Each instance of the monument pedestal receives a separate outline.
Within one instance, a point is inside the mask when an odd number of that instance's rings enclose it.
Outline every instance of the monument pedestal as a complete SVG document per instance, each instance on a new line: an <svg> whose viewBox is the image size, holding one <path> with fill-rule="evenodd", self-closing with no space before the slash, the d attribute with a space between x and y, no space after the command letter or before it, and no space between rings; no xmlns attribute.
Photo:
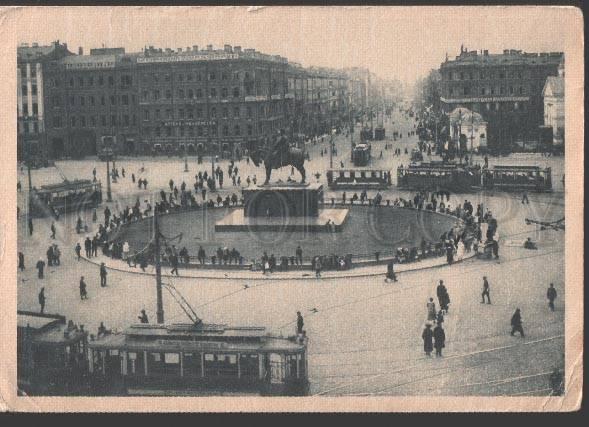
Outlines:
<svg viewBox="0 0 589 427"><path fill-rule="evenodd" d="M215 231L219 232L242 231L301 231L326 232L337 232L341 230L348 213L348 209L319 209L319 203L323 201L323 185L317 183L313 184L274 184L258 186L243 189L244 210L235 210L226 216L215 224Z"/></svg>

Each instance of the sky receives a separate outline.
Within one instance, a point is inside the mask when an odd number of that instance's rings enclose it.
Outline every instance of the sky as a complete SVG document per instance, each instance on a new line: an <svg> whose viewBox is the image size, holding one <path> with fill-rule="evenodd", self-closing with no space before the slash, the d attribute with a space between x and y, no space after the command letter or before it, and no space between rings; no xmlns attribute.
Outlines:
<svg viewBox="0 0 589 427"><path fill-rule="evenodd" d="M178 48L196 45L204 48L208 43L221 48L224 44L237 45L271 54L278 54L306 66L350 67L365 66L382 78L396 78L409 85L445 60L446 53L452 58L459 54L461 43L470 50L488 49L491 54L506 49L520 49L528 52L563 51L576 35L568 31L567 23L576 10L569 8L541 7L331 7L271 7L257 8L237 7L107 7L31 8L18 10L17 41L22 42L46 44L58 39L67 43L71 52L77 52L80 45L87 54L92 47L125 47L127 51L139 51L145 46Z"/></svg>

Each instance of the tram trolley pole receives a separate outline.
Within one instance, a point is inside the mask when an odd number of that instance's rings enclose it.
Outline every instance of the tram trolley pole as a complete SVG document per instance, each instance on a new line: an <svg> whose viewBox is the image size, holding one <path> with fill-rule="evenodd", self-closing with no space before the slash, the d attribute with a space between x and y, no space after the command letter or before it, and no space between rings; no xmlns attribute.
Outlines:
<svg viewBox="0 0 589 427"><path fill-rule="evenodd" d="M155 246L155 259L156 281L157 310L156 312L157 322L159 325L164 323L163 299L162 292L161 265L160 240L160 235L159 226L158 215L157 211L154 215L154 228L155 240L154 238Z"/></svg>

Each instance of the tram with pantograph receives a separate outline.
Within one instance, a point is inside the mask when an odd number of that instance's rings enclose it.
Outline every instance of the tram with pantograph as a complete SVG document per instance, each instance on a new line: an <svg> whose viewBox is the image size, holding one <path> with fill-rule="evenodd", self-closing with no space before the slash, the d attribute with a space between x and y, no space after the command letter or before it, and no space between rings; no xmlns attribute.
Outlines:
<svg viewBox="0 0 589 427"><path fill-rule="evenodd" d="M41 186L39 189L33 188L29 198L29 215L36 217L43 217L82 210L95 208L99 206L102 201L102 191L100 182L93 182L89 180L74 180L61 183Z"/></svg>
<svg viewBox="0 0 589 427"><path fill-rule="evenodd" d="M399 166L397 169L397 185L399 188L412 190L430 190L435 189L453 191L457 192L464 191L471 191L480 185L480 168L460 165L452 163L438 162L419 162L412 163L408 166Z"/></svg>

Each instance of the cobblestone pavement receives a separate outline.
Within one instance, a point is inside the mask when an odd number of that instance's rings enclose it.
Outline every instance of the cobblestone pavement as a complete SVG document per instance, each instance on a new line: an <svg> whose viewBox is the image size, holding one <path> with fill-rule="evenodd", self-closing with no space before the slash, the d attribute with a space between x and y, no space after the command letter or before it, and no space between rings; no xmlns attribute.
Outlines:
<svg viewBox="0 0 589 427"><path fill-rule="evenodd" d="M398 283L385 283L382 275L343 278L327 276L321 279L280 280L280 274L264 280L225 277L224 273L205 278L164 278L179 290L206 322L264 326L274 333L291 334L294 329L297 309L302 312L309 337L309 370L312 393L326 395L521 395L548 394L548 372L564 363L564 232L551 230L539 231L537 226L524 224L525 217L551 221L564 217L564 196L557 191L552 194L531 194L529 205L522 205L517 194L484 192L450 197L453 206L467 199L474 204L483 203L492 210L499 223L500 259L496 261L471 259L452 266L401 273ZM99 287L98 266L74 258L73 247L80 236L74 233L75 219L68 215L57 223L57 242L62 250L62 266L46 268L45 279L38 280L33 266L50 244L50 220L35 220L35 233L29 238L24 218L19 220L18 247L25 255L26 270L18 275L18 309L38 310L37 293L42 285L46 288L46 312L63 314L94 332L102 320L107 327L121 329L136 320L140 310L145 308L151 321L155 320L155 283L152 276L109 270L107 288ZM157 192L166 187L169 177L192 184L195 169L193 160L190 173L184 175L182 159L153 159L126 160L117 161L118 168L124 166L128 176L113 185L114 206L125 207L122 195L133 200L146 194L131 185L129 175L144 163L150 188ZM423 353L421 333L426 315L425 305L440 279L444 280L451 298L450 311L445 320L447 342L443 358L427 358ZM68 178L91 177L94 160L61 162L56 164ZM552 165L557 189L564 159L527 155L526 162ZM526 338L510 337L510 318L517 306L522 310ZM167 322L187 322L180 308L164 293L164 309ZM37 185L43 180L60 182L56 169L33 170L33 181ZM326 158L319 155L319 147L311 147L310 170L325 169ZM480 304L483 274L490 279L492 305ZM547 308L546 289L552 281L558 292L555 313ZM77 284L82 274L87 279L89 300L80 301ZM538 242L538 251L523 250L521 244L528 235ZM390 170L396 170L396 162L407 162L407 155L399 159L383 158ZM410 196L393 187L383 197ZM338 150L341 157L350 141L338 138ZM243 177L254 172L243 160L239 165ZM500 160L505 163L522 163L522 158L515 156ZM409 149L416 142L403 139ZM105 164L96 163L98 169L104 173ZM24 192L19 195L19 202L24 206ZM26 189L25 170L20 178ZM254 171L262 177L262 169Z"/></svg>

